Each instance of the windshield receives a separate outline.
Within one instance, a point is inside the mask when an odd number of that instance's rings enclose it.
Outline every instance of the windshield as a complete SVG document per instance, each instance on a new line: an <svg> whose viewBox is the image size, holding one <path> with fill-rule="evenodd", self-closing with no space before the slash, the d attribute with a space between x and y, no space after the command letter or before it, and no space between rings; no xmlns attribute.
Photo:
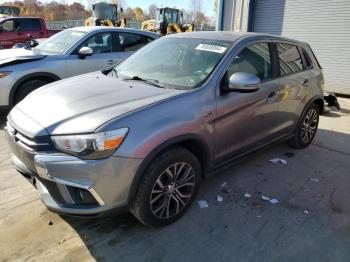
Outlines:
<svg viewBox="0 0 350 262"><path fill-rule="evenodd" d="M171 88L189 90L195 88L209 76L231 46L232 42L216 40L176 38L170 38L164 37L148 45L137 52L115 68L111 73L112 76L116 76L125 79L150 80L165 88Z"/></svg>
<svg viewBox="0 0 350 262"><path fill-rule="evenodd" d="M63 31L58 33L46 40L35 48L33 49L39 51L42 53L47 53L62 54L70 48L80 39L87 33L85 32L78 31L72 30L65 30Z"/></svg>
<svg viewBox="0 0 350 262"><path fill-rule="evenodd" d="M177 21L178 17L177 19L178 12L174 10L167 10L165 13L165 19L168 24L173 23L177 23Z"/></svg>

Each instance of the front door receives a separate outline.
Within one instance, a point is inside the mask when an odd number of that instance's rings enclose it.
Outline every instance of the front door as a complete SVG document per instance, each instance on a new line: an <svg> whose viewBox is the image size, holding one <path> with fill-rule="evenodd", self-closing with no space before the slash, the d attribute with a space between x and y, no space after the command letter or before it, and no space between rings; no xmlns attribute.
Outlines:
<svg viewBox="0 0 350 262"><path fill-rule="evenodd" d="M115 42L115 34L111 32L105 32L103 33L97 33L86 40L66 59L66 67L67 77L69 77L86 73L108 69L113 67L118 64L121 60L120 52L117 52L118 50L113 43ZM90 47L93 51L93 55L87 56L83 58L78 55L79 49L83 47Z"/></svg>
<svg viewBox="0 0 350 262"><path fill-rule="evenodd" d="M275 73L275 59L271 59L272 49L272 45L264 42L248 45L235 56L227 71L226 77L230 78L230 76L237 72L242 72L254 74L261 79L260 90L250 93L228 92L218 95L217 100L217 114L215 124L215 134L216 162L220 162L230 157L234 154L239 154L241 150L247 150L258 145L273 134L274 130L279 124L276 115L278 115L278 104L280 88L278 79L274 79Z"/></svg>
<svg viewBox="0 0 350 262"><path fill-rule="evenodd" d="M2 23L3 29L3 31L0 35L0 44L1 48L11 48L14 44L19 43L23 43L29 38L19 32L20 28L19 24L18 19L8 19Z"/></svg>

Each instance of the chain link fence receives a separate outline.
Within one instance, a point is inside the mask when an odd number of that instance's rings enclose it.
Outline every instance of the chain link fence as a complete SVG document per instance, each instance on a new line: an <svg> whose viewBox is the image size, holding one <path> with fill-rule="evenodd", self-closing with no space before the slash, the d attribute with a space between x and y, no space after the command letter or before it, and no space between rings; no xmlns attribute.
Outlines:
<svg viewBox="0 0 350 262"><path fill-rule="evenodd" d="M47 25L48 29L62 29L76 27L84 26L85 24L85 19L80 19L82 20L75 20L57 21L53 21L47 22ZM215 31L215 26L201 25L195 27L195 31ZM141 27L141 23L137 21L128 21L127 24L128 28L140 29Z"/></svg>

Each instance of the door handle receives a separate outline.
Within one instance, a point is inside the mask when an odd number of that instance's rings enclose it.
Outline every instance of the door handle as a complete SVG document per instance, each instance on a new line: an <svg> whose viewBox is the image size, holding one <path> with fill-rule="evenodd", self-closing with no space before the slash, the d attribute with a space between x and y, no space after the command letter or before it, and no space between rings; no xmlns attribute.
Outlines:
<svg viewBox="0 0 350 262"><path fill-rule="evenodd" d="M113 60L109 60L108 59L107 64L112 65L116 62Z"/></svg>
<svg viewBox="0 0 350 262"><path fill-rule="evenodd" d="M271 92L268 96L266 100L268 103L273 103L275 102L277 97L277 93L273 91L274 92Z"/></svg>
<svg viewBox="0 0 350 262"><path fill-rule="evenodd" d="M309 85L309 80L307 79L306 78L302 85L305 87L308 87Z"/></svg>

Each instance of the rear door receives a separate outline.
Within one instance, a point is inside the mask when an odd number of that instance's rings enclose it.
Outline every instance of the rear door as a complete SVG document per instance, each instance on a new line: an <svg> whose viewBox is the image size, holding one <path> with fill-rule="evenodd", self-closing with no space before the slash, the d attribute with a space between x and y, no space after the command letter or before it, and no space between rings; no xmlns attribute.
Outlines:
<svg viewBox="0 0 350 262"><path fill-rule="evenodd" d="M114 32L100 32L94 34L90 36L69 55L66 60L66 65L67 77L69 77L82 74L111 68L117 64L119 60L117 55L119 46L116 43L117 37ZM90 47L93 51L93 55L83 58L79 57L78 52L83 47Z"/></svg>
<svg viewBox="0 0 350 262"><path fill-rule="evenodd" d="M142 34L133 33L127 32L120 32L118 33L118 37L120 48L120 53L119 55L122 61L123 60L125 59L133 53L149 43L154 40L155 39L153 39Z"/></svg>
<svg viewBox="0 0 350 262"><path fill-rule="evenodd" d="M301 112L308 101L312 90L310 90L311 85L310 72L311 67L303 64L303 60L298 46L288 43L278 42L280 43L276 43L278 59L280 71L280 76L281 98L279 102L279 111L284 113L279 115L281 124L279 130L292 131L299 119Z"/></svg>
<svg viewBox="0 0 350 262"><path fill-rule="evenodd" d="M273 52L273 45L267 42L258 42L247 46L234 57L231 64L227 69L227 80L233 74L237 72L242 72L254 74L261 79L260 90L250 93L229 92L221 93L217 98L217 115L215 123L215 137L216 161L220 162L233 155L250 149L257 146L270 136L274 135L276 128L280 124L276 117L278 114L278 105L279 81L276 77L276 67Z"/></svg>

